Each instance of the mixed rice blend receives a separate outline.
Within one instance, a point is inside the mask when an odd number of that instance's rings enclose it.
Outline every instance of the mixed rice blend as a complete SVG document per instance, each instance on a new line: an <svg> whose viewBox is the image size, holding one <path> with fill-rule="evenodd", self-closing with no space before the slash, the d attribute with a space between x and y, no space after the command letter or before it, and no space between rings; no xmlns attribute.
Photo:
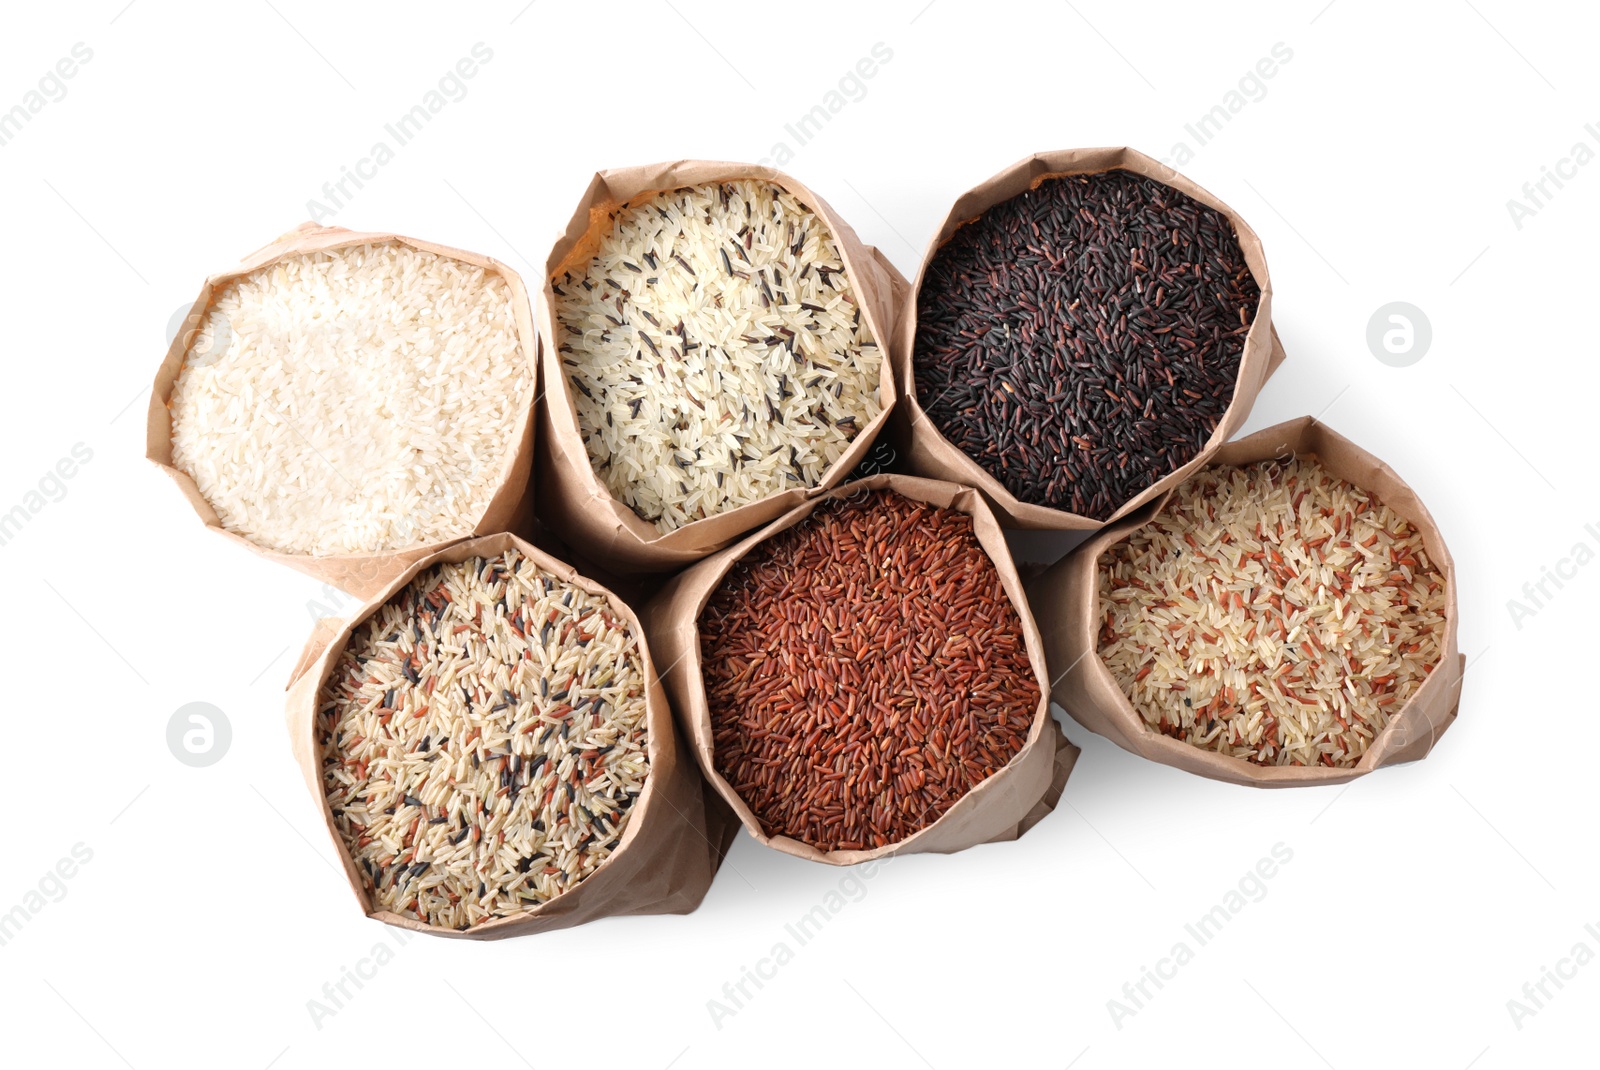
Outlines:
<svg viewBox="0 0 1600 1070"><path fill-rule="evenodd" d="M1305 459L1204 469L1185 483L1157 518L1105 552L1099 568L1100 655L1149 726L1192 745L1264 765L1352 767L1440 661L1447 587L1416 529L1373 496Z"/></svg>
<svg viewBox="0 0 1600 1070"><path fill-rule="evenodd" d="M611 493L663 533L784 491L815 486L879 411L881 354L849 282L837 243L823 220L791 193L766 181L738 180L657 192L618 209L591 260L553 279L560 358L592 465Z"/></svg>
<svg viewBox="0 0 1600 1070"><path fill-rule="evenodd" d="M317 727L327 803L375 906L438 926L465 929L492 918L516 915L566 892L595 871L614 851L648 774L645 676L639 640L604 600L545 572L512 549L501 555L429 568L358 627L320 693Z"/></svg>

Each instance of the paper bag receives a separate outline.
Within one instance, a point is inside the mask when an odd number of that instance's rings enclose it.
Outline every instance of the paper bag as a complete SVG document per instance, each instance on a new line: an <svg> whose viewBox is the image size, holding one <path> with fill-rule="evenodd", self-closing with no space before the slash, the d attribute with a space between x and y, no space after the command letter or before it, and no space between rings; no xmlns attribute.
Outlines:
<svg viewBox="0 0 1600 1070"><path fill-rule="evenodd" d="M983 493L1004 527L1043 530L1094 530L1122 518L1164 494L1200 466L1245 423L1259 390L1286 357L1271 324L1272 288L1260 240L1238 214L1195 183L1148 156L1128 148L1094 148L1037 153L1009 167L958 198L927 247L910 296L903 305L891 348L901 400L888 434L914 474L976 487ZM1248 266L1261 291L1259 306L1245 341L1234 398L1197 457L1126 501L1105 521L1018 499L993 476L942 435L918 400L913 365L917 324L917 295L934 256L959 227L976 220L992 207L1055 177L1120 169L1152 178L1223 214L1232 223Z"/></svg>
<svg viewBox="0 0 1600 1070"><path fill-rule="evenodd" d="M539 390L533 315L527 291L517 272L489 257L390 233L360 232L306 223L245 258L238 267L208 278L156 374L147 420L147 457L171 476L205 525L238 544L365 599L386 586L397 573L454 540L444 540L373 553L319 555L287 553L262 546L243 535L226 530L189 475L174 465L170 401L189 348L205 319L215 294L229 283L270 263L308 253L371 243L398 242L423 251L466 262L499 274L508 285L524 358L534 379L516 418L514 437L497 472L485 474L497 488L477 522L458 537L522 529L527 520L524 498L531 504L530 478L534 448L533 406Z"/></svg>
<svg viewBox="0 0 1600 1070"><path fill-rule="evenodd" d="M695 562L784 513L811 495L838 484L865 456L892 413L897 398L889 348L896 310L893 288L904 283L887 259L860 239L826 202L794 179L774 169L750 164L690 160L600 172L591 182L566 229L550 252L535 309L541 337L544 393L539 409L538 514L554 533L622 575L673 571ZM792 193L826 223L841 252L851 290L882 356L879 393L881 413L858 432L845 453L825 472L818 488L797 488L681 526L665 535L613 495L593 468L582 437L567 375L562 370L551 280L569 268L585 264L610 224L610 214L633 200L674 188L739 179L765 180Z"/></svg>
<svg viewBox="0 0 1600 1070"><path fill-rule="evenodd" d="M1003 533L980 495L970 488L897 474L883 474L860 480L810 498L773 523L675 577L645 608L645 624L673 705L704 776L756 840L791 855L835 865L848 865L893 855L928 852L951 853L980 843L1015 839L1053 809L1078 754L1051 717L1041 641ZM732 566L755 546L802 521L827 500L882 488L912 499L965 512L972 517L977 538L995 566L1019 616L1041 696L1024 748L1005 766L981 782L931 824L903 840L877 849L821 851L792 837L766 835L754 813L716 769L711 718L703 679L698 620L704 607Z"/></svg>
<svg viewBox="0 0 1600 1070"><path fill-rule="evenodd" d="M396 575L347 621L322 621L301 655L289 685L287 718L293 751L340 859L345 876L363 912L383 922L418 931L474 939L493 939L560 929L611 915L689 913L700 904L738 828L730 810L706 786L681 746L645 633L634 610L609 591L577 574L572 568L511 534L497 534L459 542L425 556ZM375 907L337 829L324 793L322 759L316 731L319 692L336 666L355 628L418 575L433 565L496 555L513 548L545 571L605 599L639 639L647 681L647 746L649 772L642 795L634 802L619 844L595 871L567 891L519 915L488 920L462 931L436 926Z"/></svg>
<svg viewBox="0 0 1600 1070"><path fill-rule="evenodd" d="M1445 580L1446 609L1440 661L1420 687L1377 735L1355 767L1265 766L1207 750L1165 735L1148 725L1099 656L1098 562L1103 553L1160 513L1171 495L1104 529L1042 575L1030 586L1030 599L1041 629L1054 686L1053 697L1076 721L1136 754L1204 776L1233 783L1263 787L1344 783L1382 766L1423 759L1457 716L1465 661L1458 652L1458 617L1455 567L1438 528L1419 498L1387 465L1309 416L1268 428L1226 445L1212 456L1210 464L1240 466L1276 458L1315 457L1330 473L1374 495L1422 535L1429 559Z"/></svg>

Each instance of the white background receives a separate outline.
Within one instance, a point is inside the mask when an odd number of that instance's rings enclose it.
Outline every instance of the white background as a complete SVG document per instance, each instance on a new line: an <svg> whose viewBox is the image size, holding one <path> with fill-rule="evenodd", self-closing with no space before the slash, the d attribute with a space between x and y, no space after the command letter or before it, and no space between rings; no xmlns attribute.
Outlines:
<svg viewBox="0 0 1600 1070"><path fill-rule="evenodd" d="M1506 1004L1581 941L1600 954L1600 870L1595 857L1593 615L1600 565L1586 566L1519 628L1506 604L1580 542L1600 545L1593 477L1595 236L1600 166L1587 166L1519 229L1506 206L1600 121L1594 17L1578 5L1298 0L1221 5L916 1L787 4L494 2L447 14L432 4L98 2L10 9L0 43L0 109L12 106L79 41L94 57L0 152L8 398L0 513L19 503L77 442L94 456L0 553L7 568L3 913L79 842L94 856L0 952L0 1031L9 1065L282 1068L343 1065L990 1066L1524 1067L1594 1065L1600 963L1587 965L1519 1029ZM951 199L1014 159L1038 149L1127 143L1162 157L1280 41L1294 56L1182 170L1243 213L1266 243L1288 362L1264 390L1248 429L1314 413L1395 466L1431 507L1459 563L1462 650L1472 659L1459 721L1429 759L1339 788L1265 792L1221 785L1143 761L1068 723L1084 754L1057 812L1019 842L890 863L720 1029L707 1007L849 875L739 842L698 913L617 921L493 944L414 938L335 1014L315 1022L307 1004L390 933L359 915L289 752L281 717L282 682L324 596L317 584L210 535L143 453L143 410L170 316L202 280L307 217L307 205L480 41L494 58L332 221L409 233L491 254L530 274L596 168L682 157L760 159L880 41L893 57L788 165L909 275ZM1115 1022L1107 1007L1279 842L1294 852L1267 890L1134 1015ZM232 749L209 769L180 765L164 740L169 716L189 701L214 702L232 722ZM1395 299L1425 310L1434 342L1414 367L1388 368L1367 350L1367 319Z"/></svg>

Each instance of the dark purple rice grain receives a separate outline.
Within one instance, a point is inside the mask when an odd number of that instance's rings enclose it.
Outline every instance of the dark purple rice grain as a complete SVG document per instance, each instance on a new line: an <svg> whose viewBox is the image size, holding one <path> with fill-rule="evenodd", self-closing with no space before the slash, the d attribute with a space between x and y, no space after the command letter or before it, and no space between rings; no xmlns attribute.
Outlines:
<svg viewBox="0 0 1600 1070"><path fill-rule="evenodd" d="M1232 401L1245 339L1261 294L1227 217L1152 179L1117 170L1047 179L957 229L929 263L920 289L913 366L917 397L936 429L1021 500L1104 521L1133 496L1197 456Z"/></svg>

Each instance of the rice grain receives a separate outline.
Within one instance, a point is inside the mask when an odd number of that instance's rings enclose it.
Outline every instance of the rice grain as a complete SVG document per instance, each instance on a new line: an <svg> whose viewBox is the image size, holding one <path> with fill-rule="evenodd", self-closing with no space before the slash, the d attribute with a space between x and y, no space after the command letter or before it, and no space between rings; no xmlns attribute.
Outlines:
<svg viewBox="0 0 1600 1070"><path fill-rule="evenodd" d="M314 555L375 553L456 538L470 533L493 497L501 468L519 435L518 418L533 385L532 367L520 344L509 286L499 273L395 241L292 255L233 280L216 291L172 390L172 463L190 476L225 528L277 552Z"/></svg>
<svg viewBox="0 0 1600 1070"><path fill-rule="evenodd" d="M326 800L373 904L439 926L464 930L489 919L517 915L559 896L592 874L615 851L648 775L646 683L639 640L603 598L552 576L515 551L427 569L357 628L319 695L317 725Z"/></svg>
<svg viewBox="0 0 1600 1070"><path fill-rule="evenodd" d="M647 194L614 212L593 256L552 280L560 356L590 461L609 491L663 533L784 491L815 486L880 410L880 352L851 288L837 244L823 220L791 193L768 182L742 179Z"/></svg>
<svg viewBox="0 0 1600 1070"><path fill-rule="evenodd" d="M1190 744L1263 765L1352 767L1438 664L1445 630L1446 582L1429 558L1420 533L1374 496L1328 472L1314 458L1204 469L1185 482L1155 519L1106 551L1099 560L1100 656L1151 728Z"/></svg>
<svg viewBox="0 0 1600 1070"><path fill-rule="evenodd" d="M752 811L768 836L786 835L822 851L874 849L900 842L936 821L968 792L1012 761L1028 740L1041 698L1020 618L967 513L923 503L891 491L873 491L829 500L799 523L749 550L723 579L698 619L715 768Z"/></svg>

